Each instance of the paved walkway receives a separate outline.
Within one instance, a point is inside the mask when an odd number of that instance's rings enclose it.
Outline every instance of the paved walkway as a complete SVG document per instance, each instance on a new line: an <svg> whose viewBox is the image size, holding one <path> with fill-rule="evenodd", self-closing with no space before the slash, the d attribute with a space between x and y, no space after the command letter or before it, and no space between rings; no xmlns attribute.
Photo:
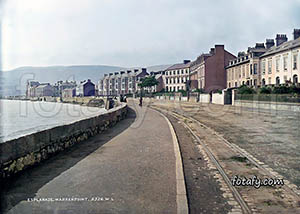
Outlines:
<svg viewBox="0 0 300 214"><path fill-rule="evenodd" d="M92 138L88 141L74 147L70 150L52 158L42 165L30 170L15 181L5 197L6 202L11 209L8 213L18 213L69 214L73 213L77 214L128 213L176 213L176 187L175 158L172 137L167 121L158 113L145 107L142 108L131 103L130 105L132 109L128 118L122 121L107 132ZM90 200L94 197L95 201L88 201L52 202L27 202L27 198L74 198L86 198Z"/></svg>

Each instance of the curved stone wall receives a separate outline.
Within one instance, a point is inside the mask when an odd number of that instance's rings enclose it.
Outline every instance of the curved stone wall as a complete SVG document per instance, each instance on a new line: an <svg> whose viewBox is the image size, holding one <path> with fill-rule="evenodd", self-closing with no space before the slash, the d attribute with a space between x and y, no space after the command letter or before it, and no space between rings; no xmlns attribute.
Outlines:
<svg viewBox="0 0 300 214"><path fill-rule="evenodd" d="M88 138L100 133L108 128L113 126L118 122L126 117L127 113L127 104L123 104L108 111L108 112L95 117L90 118L75 122L71 124L58 126L50 129L35 133L16 139L5 142L0 144L0 178L3 179L7 178L31 166L35 165L59 152L69 148L73 145L88 139Z"/></svg>

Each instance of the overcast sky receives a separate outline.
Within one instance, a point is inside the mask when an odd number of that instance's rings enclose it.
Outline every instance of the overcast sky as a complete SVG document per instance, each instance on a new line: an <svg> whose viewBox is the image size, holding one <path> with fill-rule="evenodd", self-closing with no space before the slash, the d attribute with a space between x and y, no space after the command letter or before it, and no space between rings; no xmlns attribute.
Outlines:
<svg viewBox="0 0 300 214"><path fill-rule="evenodd" d="M4 12L2 16L2 48L3 70L24 66L75 65L89 64L106 65L113 65L127 67L177 63L185 59L194 59L200 54L208 51L215 44L225 44L226 49L236 55L238 51L246 50L248 46L252 46L257 42L264 42L266 38L274 38L277 33L286 33L291 40L293 28L300 28L300 0L275 1L271 0L215 0L209 1L193 0L60 0L1 0L4 5Z"/></svg>

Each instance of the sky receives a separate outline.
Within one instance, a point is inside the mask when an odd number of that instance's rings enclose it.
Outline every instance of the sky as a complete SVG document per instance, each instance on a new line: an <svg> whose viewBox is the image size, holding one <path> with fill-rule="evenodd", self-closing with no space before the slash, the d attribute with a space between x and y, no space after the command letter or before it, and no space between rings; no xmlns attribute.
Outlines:
<svg viewBox="0 0 300 214"><path fill-rule="evenodd" d="M224 44L227 50L236 55L238 51L246 51L249 46L254 46L256 42L265 42L265 38L275 38L277 33L286 34L291 40L293 28L300 28L300 0L275 1L271 0L213 0L209 1L195 0L82 0L0 0L2 9L0 14L2 25L2 42L1 53L3 70L8 70L23 66L81 65L112 65L124 67L146 66L178 63L185 59L193 60L202 53L207 52L216 44Z"/></svg>

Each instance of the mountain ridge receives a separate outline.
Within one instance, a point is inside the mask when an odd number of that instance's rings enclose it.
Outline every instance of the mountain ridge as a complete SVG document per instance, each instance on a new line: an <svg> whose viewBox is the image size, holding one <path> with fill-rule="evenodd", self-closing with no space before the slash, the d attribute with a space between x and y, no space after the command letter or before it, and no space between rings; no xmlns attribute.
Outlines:
<svg viewBox="0 0 300 214"><path fill-rule="evenodd" d="M134 69L132 68L126 68L118 66L102 65L57 65L52 66L25 66L19 67L14 69L1 72L2 84L2 89L1 94L5 96L12 96L25 94L26 84L27 80L36 80L40 82L45 82L54 83L60 80L71 80L80 81L88 79L91 79L92 82L97 83L100 78L106 73L129 69ZM170 65L155 65L146 67L148 72L153 71L162 70L166 69Z"/></svg>

